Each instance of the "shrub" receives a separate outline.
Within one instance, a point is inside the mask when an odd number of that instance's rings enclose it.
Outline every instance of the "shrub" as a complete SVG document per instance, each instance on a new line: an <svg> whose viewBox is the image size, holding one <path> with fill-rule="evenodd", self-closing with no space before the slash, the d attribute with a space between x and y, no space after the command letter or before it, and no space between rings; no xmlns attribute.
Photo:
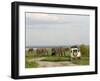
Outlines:
<svg viewBox="0 0 100 81"><path fill-rule="evenodd" d="M58 56L53 57L55 56L49 56L51 57L47 57L41 60L42 61L49 61L54 62L65 61L69 61L70 59L71 58L63 57L58 57L60 56L56 57Z"/></svg>
<svg viewBox="0 0 100 81"><path fill-rule="evenodd" d="M81 45L80 46L80 50L82 54L82 56L89 56L89 52L90 48L89 50L89 45L85 45L83 44Z"/></svg>
<svg viewBox="0 0 100 81"><path fill-rule="evenodd" d="M25 64L25 68L34 68L38 67L38 63L34 62L36 61L28 62L26 59Z"/></svg>

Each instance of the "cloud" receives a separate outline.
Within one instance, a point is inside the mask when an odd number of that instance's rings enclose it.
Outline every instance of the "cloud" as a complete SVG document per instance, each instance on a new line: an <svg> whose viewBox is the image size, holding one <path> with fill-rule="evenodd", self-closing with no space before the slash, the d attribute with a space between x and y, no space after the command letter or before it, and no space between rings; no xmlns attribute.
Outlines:
<svg viewBox="0 0 100 81"><path fill-rule="evenodd" d="M62 17L62 14L54 14L40 13L26 13L26 27L29 28L29 27L32 28L39 27L39 25L44 26L44 28L47 27L48 29L48 25L51 25L52 28L52 24L54 26L55 25L59 25L57 24L61 25L64 24L62 25L74 24L78 24L76 23L81 24L85 23L85 24L89 21L89 17L87 16L72 15L63 15Z"/></svg>
<svg viewBox="0 0 100 81"><path fill-rule="evenodd" d="M74 44L78 44L82 43L89 44L89 30L85 28L81 28L79 27L75 28L75 26L73 29L73 26L67 27L63 28L65 27L61 28L63 29L59 28L61 26L58 26L58 29L52 29L54 28L50 29L42 29L44 30L38 29L30 29L26 30L26 42L27 46L32 46L45 45L43 46L47 45L45 46L56 45L67 45Z"/></svg>
<svg viewBox="0 0 100 81"><path fill-rule="evenodd" d="M26 13L26 18L30 18L28 19L35 21L33 20L38 21L36 20L41 21L55 21L60 20L58 19L62 17L58 17L56 16L51 14L47 14L35 13Z"/></svg>
<svg viewBox="0 0 100 81"><path fill-rule="evenodd" d="M70 23L67 19L66 21L65 18L63 16L54 14L48 14L34 13L26 13L26 25L30 25L39 24L62 24L67 23L65 24Z"/></svg>
<svg viewBox="0 0 100 81"><path fill-rule="evenodd" d="M66 45L79 44L83 43L85 44L89 44L89 16L75 15L66 15L56 14L52 14L36 13L26 13L26 46L41 46L45 45L43 46L60 45Z"/></svg>

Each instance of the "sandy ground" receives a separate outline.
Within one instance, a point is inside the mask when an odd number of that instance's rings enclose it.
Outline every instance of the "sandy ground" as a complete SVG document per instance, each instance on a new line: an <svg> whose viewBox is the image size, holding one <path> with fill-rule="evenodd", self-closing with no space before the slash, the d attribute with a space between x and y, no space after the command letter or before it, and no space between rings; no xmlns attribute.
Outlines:
<svg viewBox="0 0 100 81"><path fill-rule="evenodd" d="M52 67L65 66L75 66L76 64L71 63L73 62L67 61L57 62L53 62L41 61L41 60L45 58L43 57L39 57L41 58L36 58L29 60L29 62L34 61L38 63L40 65L37 67Z"/></svg>

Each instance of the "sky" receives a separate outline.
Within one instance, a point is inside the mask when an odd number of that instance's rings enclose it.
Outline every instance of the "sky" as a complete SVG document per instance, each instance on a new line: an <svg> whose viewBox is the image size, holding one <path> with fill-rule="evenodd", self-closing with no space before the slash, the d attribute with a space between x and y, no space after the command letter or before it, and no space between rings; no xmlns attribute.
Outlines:
<svg viewBox="0 0 100 81"><path fill-rule="evenodd" d="M31 13L27 12L25 16L26 21L25 25L26 23L26 37L25 35L26 41L26 47L30 47L43 46L63 46L74 45L85 44L89 44L89 25L90 19L89 15L83 15L67 14L58 14L42 13L33 13L35 12Z"/></svg>

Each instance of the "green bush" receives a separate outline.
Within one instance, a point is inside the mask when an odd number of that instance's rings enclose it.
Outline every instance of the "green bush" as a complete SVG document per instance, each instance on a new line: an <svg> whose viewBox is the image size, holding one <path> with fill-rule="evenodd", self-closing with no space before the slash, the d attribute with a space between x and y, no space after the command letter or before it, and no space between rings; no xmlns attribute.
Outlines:
<svg viewBox="0 0 100 81"><path fill-rule="evenodd" d="M38 63L34 62L36 61L28 62L26 59L25 64L25 68L34 68L38 67Z"/></svg>
<svg viewBox="0 0 100 81"><path fill-rule="evenodd" d="M90 52L89 45L85 45L83 44L81 45L80 46L80 50L82 54L82 56L89 56L89 50Z"/></svg>
<svg viewBox="0 0 100 81"><path fill-rule="evenodd" d="M72 63L79 65L89 65L89 57L81 57L81 59L73 60Z"/></svg>
<svg viewBox="0 0 100 81"><path fill-rule="evenodd" d="M59 57L55 56L49 56L51 57L46 57L40 61L49 61L53 62L66 61L70 61L70 58L65 57L61 57L57 56Z"/></svg>

